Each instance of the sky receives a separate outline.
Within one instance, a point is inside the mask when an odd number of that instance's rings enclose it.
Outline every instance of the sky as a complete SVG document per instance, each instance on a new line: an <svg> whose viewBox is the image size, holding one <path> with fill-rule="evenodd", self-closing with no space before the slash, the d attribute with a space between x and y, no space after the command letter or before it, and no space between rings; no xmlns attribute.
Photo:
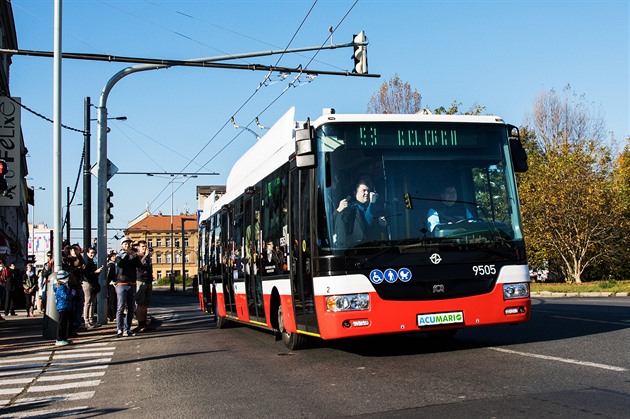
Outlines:
<svg viewBox="0 0 630 419"><path fill-rule="evenodd" d="M196 213L196 185L223 185L234 162L258 140L251 132L233 127L230 119L262 136L265 131L252 122L257 117L263 127L269 127L294 105L297 120L316 119L324 108L335 108L338 113L365 113L369 101L381 85L396 74L422 95L422 106L431 109L458 101L464 111L478 104L486 107L485 113L501 116L507 123L526 126L537 96L552 89L560 92L567 84L604 118L609 136L624 144L629 135L629 27L630 9L628 1L544 1L282 0L199 0L187 1L141 0L66 0L62 2L62 50L66 52L180 60L254 52L347 43L362 30L367 35L369 73L381 75L380 79L321 75L310 81L304 74L292 84L295 74L283 79L276 72L266 79L267 71L175 67L132 74L116 83L107 100L108 117L127 116L127 121L109 120L108 157L122 172L180 172L219 173L191 178L118 174L107 183L114 194L113 222L108 225L110 237L121 234L127 223L148 209L154 214ZM22 128L27 151L28 185L36 188L35 222L53 226L53 124L23 109ZM106 84L116 73L135 64L69 60L62 60L61 123L80 130L84 129L84 97L96 105ZM21 98L23 105L48 118L53 118L53 59L15 55L12 60L10 79L11 96ZM11 0L20 50L53 51L54 13L53 0ZM262 64L325 71L345 71L353 68L351 47L315 52L279 55L231 61L237 64ZM82 227L82 176L80 170L83 136L80 132L62 129L62 197L66 206L66 188L73 190L80 175L76 195L70 208L72 228ZM92 177L92 227L96 227L96 177ZM91 165L97 157L96 122L92 122ZM71 242L82 241L82 231L72 230Z"/></svg>

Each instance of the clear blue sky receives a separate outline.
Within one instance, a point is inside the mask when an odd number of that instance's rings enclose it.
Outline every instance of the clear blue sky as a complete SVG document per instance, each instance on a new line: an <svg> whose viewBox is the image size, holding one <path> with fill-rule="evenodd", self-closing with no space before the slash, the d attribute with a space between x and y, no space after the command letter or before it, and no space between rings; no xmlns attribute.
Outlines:
<svg viewBox="0 0 630 419"><path fill-rule="evenodd" d="M297 119L317 118L324 107L335 107L339 113L364 113L369 100L383 82L396 74L421 93L423 106L432 109L458 100L466 110L477 103L514 125L524 125L539 93L569 85L604 115L607 128L622 143L629 134L629 1L435 1L359 0L319 0L312 8L314 1L288 0L165 1L161 0L67 0L63 2L63 51L171 59L188 59L276 49L318 46L326 42L329 26L338 27L332 38L336 44L351 42L352 35L364 29L370 43L368 47L369 71L383 75L380 79L323 76L284 91L292 77L263 87L250 99L267 73L263 72L191 68L173 68L134 74L117 83L108 99L109 116L128 116L126 122L110 121L109 158L122 171L217 171L221 175L200 177L182 185L174 184L173 211L196 210L195 186L199 184L223 184L234 161L257 140L250 134L234 128L228 121L233 115L239 125L247 125L258 115L262 124L270 127L290 106L296 106ZM84 97L90 96L95 104L108 79L130 64L63 60L62 123L82 130ZM22 122L24 139L28 149L29 185L47 188L36 192L36 221L52 225L52 124L24 111ZM117 174L108 184L114 192L114 227L123 228L149 205L152 212L171 213L170 179ZM11 68L11 93L37 112L52 118L53 100L53 59L15 56ZM53 2L49 0L12 0L20 49L53 51ZM74 186L79 170L83 138L80 133L62 130L63 190ZM308 68L316 70L351 70L351 49L320 52ZM314 53L281 57L279 66L307 66ZM279 56L236 61L276 65ZM72 207L73 226L82 226L82 207ZM92 141L92 164L96 157L96 134ZM82 203L82 182L74 203ZM80 241L82 233L72 232L72 241ZM250 128L263 134L253 123Z"/></svg>

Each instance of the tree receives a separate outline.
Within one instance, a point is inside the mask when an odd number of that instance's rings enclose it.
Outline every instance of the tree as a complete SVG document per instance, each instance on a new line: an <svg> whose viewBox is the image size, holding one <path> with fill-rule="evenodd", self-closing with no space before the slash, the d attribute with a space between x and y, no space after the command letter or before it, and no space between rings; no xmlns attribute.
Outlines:
<svg viewBox="0 0 630 419"><path fill-rule="evenodd" d="M618 249L620 263L613 264L613 273L617 276L626 278L630 276L630 137L627 137L625 149L620 153L615 161L615 167L613 173L613 185L615 196L617 199L617 211L620 221L620 232L621 240Z"/></svg>
<svg viewBox="0 0 630 419"><path fill-rule="evenodd" d="M618 206L611 180L612 162L610 149L603 144L604 126L602 117L591 111L584 98L573 95L568 85L560 95L553 90L541 93L535 103L532 116L533 132L525 127L525 145L529 158L529 172L519 175L519 184L524 230L529 252L537 260L558 260L567 282L581 282L585 270L603 259L616 257L614 250L619 241L619 221L616 213Z"/></svg>
<svg viewBox="0 0 630 419"><path fill-rule="evenodd" d="M408 82L402 82L397 73L388 81L383 82L378 92L373 95L368 103L367 112L372 113L395 114L393 113L410 114L421 112L421 102L422 98L416 89L412 89Z"/></svg>
<svg viewBox="0 0 630 419"><path fill-rule="evenodd" d="M453 101L448 109L442 106L438 107L439 108L434 109L433 114L442 114L451 115L460 114L459 108L463 103L456 101ZM463 113L465 115L481 115L483 111L485 111L487 107L476 104L468 111Z"/></svg>

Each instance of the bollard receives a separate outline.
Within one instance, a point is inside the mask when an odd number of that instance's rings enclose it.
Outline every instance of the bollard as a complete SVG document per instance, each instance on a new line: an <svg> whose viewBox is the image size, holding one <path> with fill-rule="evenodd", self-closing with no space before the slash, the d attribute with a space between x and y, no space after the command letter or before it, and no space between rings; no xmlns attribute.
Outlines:
<svg viewBox="0 0 630 419"><path fill-rule="evenodd" d="M57 272L53 272L48 276L46 295L46 308L43 320L43 333L42 335L44 339L56 340L59 317L59 313L57 310L53 285L57 280Z"/></svg>

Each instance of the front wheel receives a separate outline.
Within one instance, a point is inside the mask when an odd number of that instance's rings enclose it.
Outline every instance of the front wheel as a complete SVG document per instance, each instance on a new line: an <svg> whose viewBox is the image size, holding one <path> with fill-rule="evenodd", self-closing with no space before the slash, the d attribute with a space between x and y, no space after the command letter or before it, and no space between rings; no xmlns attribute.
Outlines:
<svg viewBox="0 0 630 419"><path fill-rule="evenodd" d="M294 332L287 332L284 326L283 311L281 303L278 308L278 329L281 334L284 343L286 347L290 350L298 350L304 348L306 345L306 336L298 334Z"/></svg>

